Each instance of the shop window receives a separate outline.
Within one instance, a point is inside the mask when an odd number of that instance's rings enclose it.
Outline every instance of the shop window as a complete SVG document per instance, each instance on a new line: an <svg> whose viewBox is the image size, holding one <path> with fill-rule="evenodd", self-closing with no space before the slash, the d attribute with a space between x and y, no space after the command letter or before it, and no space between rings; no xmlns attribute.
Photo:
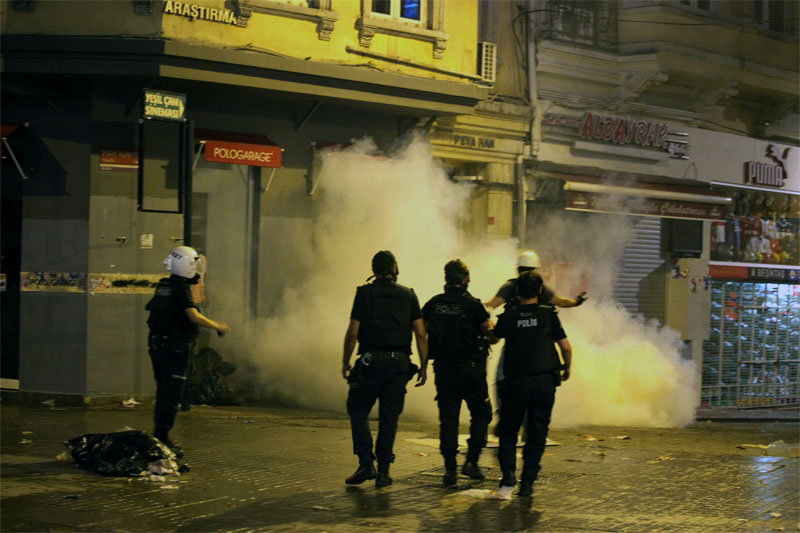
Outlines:
<svg viewBox="0 0 800 533"><path fill-rule="evenodd" d="M712 222L710 240L710 260L715 261L783 265L800 265L800 196L768 191L749 189L726 189L725 193L733 198L733 202L726 208L726 219Z"/></svg>
<svg viewBox="0 0 800 533"><path fill-rule="evenodd" d="M429 42L433 43L433 58L442 58L448 38L443 26L445 4L445 0L361 0L361 11L362 15L358 22L359 30L359 42L362 47L369 48L374 34L379 33Z"/></svg>
<svg viewBox="0 0 800 533"><path fill-rule="evenodd" d="M798 372L800 359L800 284L713 280L711 286L711 310L709 339L703 343L703 357L701 403L702 407L755 407L797 405L800 401Z"/></svg>

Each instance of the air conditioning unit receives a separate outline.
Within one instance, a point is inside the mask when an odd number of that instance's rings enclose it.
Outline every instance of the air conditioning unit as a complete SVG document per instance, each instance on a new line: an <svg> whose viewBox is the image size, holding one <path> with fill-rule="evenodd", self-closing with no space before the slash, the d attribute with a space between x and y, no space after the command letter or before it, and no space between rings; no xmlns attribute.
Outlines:
<svg viewBox="0 0 800 533"><path fill-rule="evenodd" d="M478 71L481 78L484 82L490 83L494 83L496 79L496 44L488 42L480 42L478 50Z"/></svg>

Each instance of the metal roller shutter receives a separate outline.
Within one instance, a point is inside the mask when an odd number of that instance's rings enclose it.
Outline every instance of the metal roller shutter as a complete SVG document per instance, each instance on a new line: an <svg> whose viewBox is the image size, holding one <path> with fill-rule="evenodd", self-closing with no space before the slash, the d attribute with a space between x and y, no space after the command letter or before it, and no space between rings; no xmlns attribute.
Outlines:
<svg viewBox="0 0 800 533"><path fill-rule="evenodd" d="M629 217L633 227L632 235L625 249L620 267L614 285L614 298L631 313L640 313L649 318L655 318L663 324L665 301L665 276L662 268L664 261L661 244L662 219L655 217Z"/></svg>

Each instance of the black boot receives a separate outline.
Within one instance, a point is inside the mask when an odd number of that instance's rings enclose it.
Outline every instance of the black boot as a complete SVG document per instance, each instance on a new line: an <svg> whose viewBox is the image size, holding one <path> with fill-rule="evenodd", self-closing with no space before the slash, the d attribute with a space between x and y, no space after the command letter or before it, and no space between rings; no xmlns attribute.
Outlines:
<svg viewBox="0 0 800 533"><path fill-rule="evenodd" d="M446 486L454 486L457 482L457 463L455 457L445 458L445 473L443 477L443 484Z"/></svg>
<svg viewBox="0 0 800 533"><path fill-rule="evenodd" d="M516 479L515 472L511 471L509 472L503 472L502 478L500 482L500 487L514 487L516 484Z"/></svg>
<svg viewBox="0 0 800 533"><path fill-rule="evenodd" d="M379 463L377 475L375 484L376 488L382 488L388 486L392 484L393 480L389 475L389 463Z"/></svg>
<svg viewBox="0 0 800 533"><path fill-rule="evenodd" d="M520 484L520 489L518 495L521 497L529 497L533 495L533 481L529 481L523 480Z"/></svg>
<svg viewBox="0 0 800 533"><path fill-rule="evenodd" d="M345 481L346 484L351 485L357 485L363 483L364 481L376 478L376 471L372 460L361 460L358 469L349 477Z"/></svg>
<svg viewBox="0 0 800 533"><path fill-rule="evenodd" d="M478 465L477 461L473 461L467 460L464 464L462 468L462 474L474 479L482 481L485 480L485 476Z"/></svg>

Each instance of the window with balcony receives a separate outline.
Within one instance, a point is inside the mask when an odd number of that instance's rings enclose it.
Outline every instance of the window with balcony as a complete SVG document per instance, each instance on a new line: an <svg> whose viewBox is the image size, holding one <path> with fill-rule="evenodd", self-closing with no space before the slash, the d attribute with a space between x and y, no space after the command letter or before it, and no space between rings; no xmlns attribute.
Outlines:
<svg viewBox="0 0 800 533"><path fill-rule="evenodd" d="M786 14L787 8L785 0L754 0L754 16L761 26L772 31L783 33L787 33Z"/></svg>
<svg viewBox="0 0 800 533"><path fill-rule="evenodd" d="M332 0L231 0L240 20L247 21L253 11L260 13L287 17L311 22L316 24L317 33L320 40L329 41L335 24L339 17L332 9Z"/></svg>
<svg viewBox="0 0 800 533"><path fill-rule="evenodd" d="M547 21L539 34L545 39L570 42L610 50L616 50L617 44L617 3L613 1L599 0L551 0L548 4Z"/></svg>
<svg viewBox="0 0 800 533"><path fill-rule="evenodd" d="M706 11L712 11L712 0L681 0L681 4L693 7L693 8Z"/></svg>
<svg viewBox="0 0 800 533"><path fill-rule="evenodd" d="M433 58L441 58L446 47L446 43L449 37L444 31L443 27L445 0L361 0L362 15L358 22L359 28L359 42L362 47L369 48L374 34L379 33L430 42L433 44Z"/></svg>
<svg viewBox="0 0 800 533"><path fill-rule="evenodd" d="M402 22L411 23L419 23L424 24L424 13L422 9L423 0L372 0L372 4L371 11L373 15L384 15L388 17Z"/></svg>

